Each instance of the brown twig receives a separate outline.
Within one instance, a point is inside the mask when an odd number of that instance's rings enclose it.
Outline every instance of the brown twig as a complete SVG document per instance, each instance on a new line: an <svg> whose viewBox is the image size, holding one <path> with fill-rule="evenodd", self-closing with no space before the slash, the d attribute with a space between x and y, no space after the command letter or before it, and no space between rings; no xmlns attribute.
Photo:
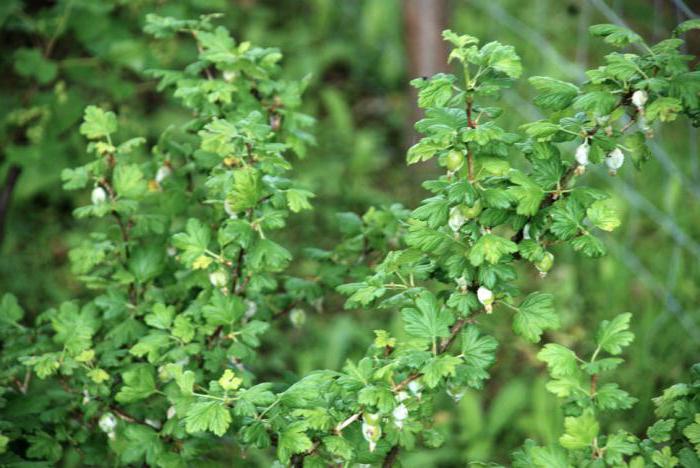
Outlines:
<svg viewBox="0 0 700 468"><path fill-rule="evenodd" d="M387 454L383 462L382 467L385 468L389 468L393 467L394 463L395 463L399 453L400 449L399 445L394 445L391 449Z"/></svg>
<svg viewBox="0 0 700 468"><path fill-rule="evenodd" d="M5 183L0 194L0 244L4 238L5 226L8 212L9 212L11 197L19 177L22 171L21 167L17 165L11 165L7 173Z"/></svg>

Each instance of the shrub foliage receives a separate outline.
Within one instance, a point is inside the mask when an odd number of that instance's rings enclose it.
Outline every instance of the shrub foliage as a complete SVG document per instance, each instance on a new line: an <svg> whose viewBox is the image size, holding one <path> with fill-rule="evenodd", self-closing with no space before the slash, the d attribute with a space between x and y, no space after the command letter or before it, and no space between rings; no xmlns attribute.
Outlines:
<svg viewBox="0 0 700 468"><path fill-rule="evenodd" d="M209 16L189 21L151 16L145 31L158 38L184 34L197 43L198 59L182 70L153 70L152 75L191 113L191 120L165 130L156 142L121 137L119 116L100 107L87 106L81 127L92 162L63 172L64 188L90 192L89 203L75 211L76 217L90 219L96 230L70 253L74 272L96 294L88 303L67 302L30 320L12 295L6 294L0 304L2 344L0 463L11 465L31 460L55 463L188 466L212 457L227 443L241 459L256 450L273 452L278 463L299 466L363 463L391 466L415 446L438 447L445 436L434 428L435 399L445 392L457 401L467 388L481 389L500 344L480 326L492 313L510 317L513 333L535 344L560 322L551 294L518 289L516 277L535 269L543 278L555 264L553 249L570 248L590 258L606 254L599 232L613 230L621 224L608 193L583 185L588 171L640 168L649 157L647 146L656 126L683 117L698 123L700 72L690 70L678 35L700 25L696 20L680 24L673 37L650 46L636 33L614 25L595 25L590 32L616 48L636 47L641 53L614 52L579 85L545 77L529 78L546 118L510 130L498 126L500 94L522 75L522 65L514 47L445 31L459 73L414 80L425 116L415 127L424 137L408 151L408 164L436 159L442 174L422 185L432 194L412 212L397 206L371 210L363 217L341 215L346 238L330 251L311 248L303 254L319 262L319 274L312 278L295 277L287 270L293 256L284 245L286 218L310 207L314 195L288 176L295 156L304 157L314 119L299 111L305 83L279 79L280 51L236 41ZM558 445L542 447L529 440L513 456L513 466L698 466L700 443L698 381L673 386L656 400L658 421L643 435L607 430L608 413L631 408L636 400L611 378L633 336L628 313L603 321L585 344L574 349L555 343L545 344L537 356L549 369L548 390L560 397L567 417ZM399 334L375 329L375 340L361 359L348 361L342 370L320 369L291 383L274 375L275 348L260 350L262 336L288 314L294 324L334 289L347 296L346 306L396 311L404 324Z"/></svg>

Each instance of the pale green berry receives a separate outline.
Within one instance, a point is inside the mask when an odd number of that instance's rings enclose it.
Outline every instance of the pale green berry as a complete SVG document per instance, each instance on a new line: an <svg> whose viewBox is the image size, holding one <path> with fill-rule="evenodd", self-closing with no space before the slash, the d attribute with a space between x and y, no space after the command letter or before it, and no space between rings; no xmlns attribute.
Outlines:
<svg viewBox="0 0 700 468"><path fill-rule="evenodd" d="M464 163L464 155L461 151L455 150L451 150L448 154L446 158L446 164L448 171L454 172L460 169Z"/></svg>
<svg viewBox="0 0 700 468"><path fill-rule="evenodd" d="M547 272L552 268L554 260L554 255L549 252L545 252L544 256L540 260L535 263L537 269L543 277L546 276Z"/></svg>

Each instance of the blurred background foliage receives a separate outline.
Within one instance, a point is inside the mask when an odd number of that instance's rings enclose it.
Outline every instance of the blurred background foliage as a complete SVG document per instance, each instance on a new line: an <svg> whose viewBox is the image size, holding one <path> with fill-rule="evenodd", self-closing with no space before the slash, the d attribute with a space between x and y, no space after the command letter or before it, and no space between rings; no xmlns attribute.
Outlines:
<svg viewBox="0 0 700 468"><path fill-rule="evenodd" d="M68 253L86 229L70 215L88 194L61 191L61 169L85 163L84 143L77 130L83 109L90 102L116 110L124 135L146 137L151 144L162 130L187 118L174 100L156 92L156 83L144 73L149 68L172 68L188 62L196 53L187 40L154 41L140 32L148 13L185 18L213 12L223 13L220 23L230 28L237 39L280 48L285 55L284 72L294 80L310 75L305 111L317 117L317 144L296 167L297 175L317 196L313 213L292 218L298 272L313 277L319 265L302 254L304 247L330 248L340 240L347 218L337 217L338 212L364 213L371 205L386 206L397 201L410 208L426 195L419 182L433 170L428 166L406 169L404 152L414 139L412 124L418 115L408 80L444 70L445 50L437 38L443 28L516 45L527 73L581 81L585 67L595 67L608 48L587 36L588 25L603 22L624 22L651 40L665 37L675 24L700 10L700 2L669 0L352 0L99 0L4 0L0 3L1 73L0 78L0 249L0 291L14 292L27 310L37 313L63 300L89 295L70 273ZM623 228L606 238L611 254L601 261L590 261L570 252L558 252L552 280L539 284L538 276L521 271L522 289L544 288L554 293L564 326L547 339L584 347L596 322L630 310L637 338L617 379L641 402L622 419L628 430L639 431L652 419L651 398L667 385L685 377L687 368L700 357L700 162L697 131L681 120L657 135L651 169L639 173L629 166L615 179L598 172L589 175L597 186L612 192L624 217ZM545 391L542 365L534 359L537 347L512 338L508 321L491 316L489 328L504 343L486 391L466 394L457 407L445 401L439 418L449 443L437 451L418 452L404 459L408 466L435 466L460 460L503 459L528 435L548 444L559 436L562 416L553 397ZM336 368L370 344L373 329L391 327L398 317L390 311L343 310L341 298L330 296L300 328L287 324L269 334L268 340L289 339L289 354L269 356L271 366L290 379L319 367ZM538 115L529 101L533 90L523 81L507 94L503 126L516 126ZM688 53L698 55L700 36L688 37Z"/></svg>

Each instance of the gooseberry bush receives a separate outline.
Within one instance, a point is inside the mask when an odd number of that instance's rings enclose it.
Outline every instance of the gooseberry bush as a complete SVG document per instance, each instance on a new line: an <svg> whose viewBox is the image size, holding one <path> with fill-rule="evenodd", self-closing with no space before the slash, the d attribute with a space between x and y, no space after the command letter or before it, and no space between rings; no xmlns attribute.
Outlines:
<svg viewBox="0 0 700 468"><path fill-rule="evenodd" d="M284 231L288 217L310 208L314 195L288 176L295 157L303 157L312 140L313 119L300 110L304 82L280 80L280 51L235 41L210 15L191 22L150 15L145 31L158 38L187 35L197 44L198 58L182 70L153 70L152 74L192 115L188 121L165 130L156 143L121 135L118 116L102 107L88 106L81 128L92 162L63 172L64 188L84 191L86 202L74 215L91 220L96 230L70 253L74 274L95 293L88 303L68 302L30 319L10 293L0 303L2 343L0 464L20 466L31 460L42 464L189 466L219 461L226 446L226 463L265 465L272 455L278 465L305 466L399 465L404 451L441 446L446 436L434 427L436 399L445 393L457 401L467 388L482 388L499 345L482 324L495 315L509 316L514 334L536 344L560 323L550 293L519 290L517 277L535 272L544 278L556 264L552 249L570 248L590 258L606 254L598 231L612 231L621 224L607 192L583 185L589 171L607 170L611 175L649 160L648 142L657 126L681 117L699 123L700 72L690 70L679 35L700 25L696 20L680 24L673 37L650 46L635 32L613 25L592 26L591 33L617 48L637 47L642 53L614 52L579 85L547 77L529 78L546 118L512 130L498 127L499 95L523 74L520 60L513 47L444 31L459 73L414 80L425 116L415 127L424 137L408 151L408 164L437 160L442 174L422 184L432 195L411 212L399 206L372 209L363 216L339 214L345 238L328 251L311 242L302 255L316 262L319 273L312 278L293 276ZM691 383L674 385L656 399L657 419L644 435L606 429L611 414L632 407L636 400L612 379L632 338L629 314L612 315L572 348L552 342L542 345L538 357L550 371L548 390L560 397L566 418L558 444L544 447L529 439L512 457L513 467L623 466L700 466L700 370L694 368ZM262 338L288 317L296 326L335 290L347 296L347 308L370 308L386 314L401 314L401 330L374 330L375 340L360 360L349 360L342 369L321 369L300 376L292 383L275 373L273 349L259 350Z"/></svg>

